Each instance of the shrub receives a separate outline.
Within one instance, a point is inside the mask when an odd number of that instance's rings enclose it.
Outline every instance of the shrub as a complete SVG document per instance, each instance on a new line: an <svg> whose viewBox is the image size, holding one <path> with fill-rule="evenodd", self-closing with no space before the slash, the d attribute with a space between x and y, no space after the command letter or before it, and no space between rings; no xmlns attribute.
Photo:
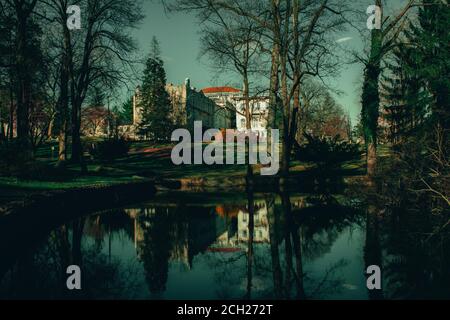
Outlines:
<svg viewBox="0 0 450 320"><path fill-rule="evenodd" d="M129 150L129 143L123 138L112 138L103 141L92 144L89 151L91 155L96 159L108 161L111 161L118 158L123 157L127 155Z"/></svg>
<svg viewBox="0 0 450 320"><path fill-rule="evenodd" d="M56 168L51 164L43 162L40 162L30 158L24 150L21 144L16 141L8 141L0 144L0 173L2 176L13 177L23 180L52 181L65 181L73 178L73 174L63 168Z"/></svg>
<svg viewBox="0 0 450 320"><path fill-rule="evenodd" d="M296 159L302 161L316 163L319 169L337 169L345 162L358 159L361 157L361 151L358 145L347 141L341 140L339 136L332 138L324 137L326 138L316 137L306 134L305 135L307 142L304 146L297 145L296 150Z"/></svg>
<svg viewBox="0 0 450 320"><path fill-rule="evenodd" d="M29 159L28 160L28 155L24 151L23 145L16 140L11 141L5 141L0 144L0 165L8 167L14 165L18 165L26 163Z"/></svg>

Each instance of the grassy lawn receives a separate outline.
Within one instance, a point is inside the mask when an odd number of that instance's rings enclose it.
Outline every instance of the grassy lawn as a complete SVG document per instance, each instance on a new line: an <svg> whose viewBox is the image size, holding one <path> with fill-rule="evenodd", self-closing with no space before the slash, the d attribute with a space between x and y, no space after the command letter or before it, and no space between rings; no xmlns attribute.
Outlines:
<svg viewBox="0 0 450 320"><path fill-rule="evenodd" d="M66 169L67 177L59 179L44 178L36 179L20 179L13 177L0 177L0 203L3 198L7 199L19 192L26 191L58 190L62 189L79 188L100 185L111 185L132 182L148 178L175 179L189 178L194 179L223 179L244 178L246 173L246 165L188 165L176 166L172 162L170 157L173 145L157 145L146 142L136 142L131 145L128 156L111 162L102 162L91 159L87 160L88 174L81 174L81 168L77 165L68 165ZM36 152L36 161L40 164L52 167L56 164L57 148L57 142L50 142ZM365 161L363 159L344 164L342 168L344 174L354 175L365 174ZM314 164L308 164L297 161L293 161L291 165L291 174L296 175L314 168ZM379 150L382 156L389 156L389 148L383 145ZM256 175L260 175L259 166L254 166Z"/></svg>
<svg viewBox="0 0 450 320"><path fill-rule="evenodd" d="M226 177L231 178L245 175L246 165L240 165L223 166L189 165L175 166L172 162L170 156L173 145L156 145L145 142L136 142L131 145L128 156L111 162L103 162L90 159L86 161L88 173L82 175L80 166L68 164L65 172L67 178L56 179L52 178L29 179L5 176L0 178L0 193L7 198L21 190L32 191L55 190L77 188L100 185L112 185L133 182L148 178L180 179L185 178L199 178L204 177L213 178ZM43 166L54 167L56 163L57 149L57 143L53 142L45 145L36 152L36 162ZM2 197L0 194L0 202Z"/></svg>

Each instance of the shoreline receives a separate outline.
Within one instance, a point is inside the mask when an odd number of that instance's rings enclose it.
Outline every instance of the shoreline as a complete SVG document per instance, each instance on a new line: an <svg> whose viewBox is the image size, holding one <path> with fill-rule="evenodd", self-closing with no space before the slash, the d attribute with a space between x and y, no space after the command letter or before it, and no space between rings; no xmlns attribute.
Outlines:
<svg viewBox="0 0 450 320"><path fill-rule="evenodd" d="M63 215L84 212L89 212L103 209L106 207L112 207L140 201L148 199L157 192L154 180L141 181L109 185L97 185L88 187L56 190L31 192L21 200L15 200L4 203L0 206L0 219L7 218L12 215L16 216L27 215L32 211L46 212L43 218L52 217L63 211Z"/></svg>
<svg viewBox="0 0 450 320"><path fill-rule="evenodd" d="M199 192L215 190L220 191L236 191L241 192L247 190L247 182L245 177L225 177L221 178L199 177L189 178L161 179L143 179L112 184L99 184L83 187L65 188L57 190L21 189L16 187L11 187L12 190L16 188L20 199L14 199L0 203L0 219L14 213L25 213L30 210L39 211L70 211L74 210L86 212L98 210L146 200L153 196L159 191L191 191ZM358 175L356 176L335 176L326 181L326 186L332 190L339 190L340 188L358 185L362 187L370 186L366 176ZM295 175L289 178L283 187L293 191L301 191L314 190L317 182L311 174ZM276 192L280 189L279 176L267 177L254 176L251 188L256 192ZM78 204L82 202L82 207Z"/></svg>

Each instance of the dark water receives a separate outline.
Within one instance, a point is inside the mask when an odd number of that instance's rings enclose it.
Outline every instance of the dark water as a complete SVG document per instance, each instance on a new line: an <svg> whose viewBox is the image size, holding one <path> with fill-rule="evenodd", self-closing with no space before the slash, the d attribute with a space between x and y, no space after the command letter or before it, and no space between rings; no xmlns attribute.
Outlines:
<svg viewBox="0 0 450 320"><path fill-rule="evenodd" d="M98 299L122 298L131 299L387 299L450 298L449 240L446 232L429 237L441 221L434 221L425 213L413 213L399 209L391 210L343 195L257 194L170 193L158 195L151 201L122 208L88 215L57 224L47 223L36 232L24 220L15 226L17 230L3 230L0 257L0 299L18 298L63 299L79 298ZM381 266L383 274L382 291L369 291L366 287L365 267L373 264ZM82 271L82 291L70 293L65 287L67 265L78 264Z"/></svg>

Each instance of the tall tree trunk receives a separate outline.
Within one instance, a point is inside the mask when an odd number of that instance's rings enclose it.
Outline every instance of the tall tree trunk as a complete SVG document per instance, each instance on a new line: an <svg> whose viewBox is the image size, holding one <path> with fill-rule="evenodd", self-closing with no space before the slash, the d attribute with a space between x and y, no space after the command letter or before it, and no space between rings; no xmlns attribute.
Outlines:
<svg viewBox="0 0 450 320"><path fill-rule="evenodd" d="M62 24L64 37L64 51L62 61L62 66L60 88L59 112L59 134L58 136L59 148L58 165L64 163L67 159L67 153L66 149L67 143L67 125L69 105L69 79L71 78L72 64L72 52L70 32L67 27L65 23ZM66 10L63 10L63 21L65 21L66 15Z"/></svg>
<svg viewBox="0 0 450 320"><path fill-rule="evenodd" d="M62 76L61 83L61 94L58 113L59 134L58 135L58 165L62 165L67 159L66 145L67 143L66 139L67 135L67 116L68 104L67 93L68 95L67 87L67 83L63 84L65 80L63 80L64 76Z"/></svg>
<svg viewBox="0 0 450 320"><path fill-rule="evenodd" d="M31 102L31 82L29 70L29 53L27 49L28 37L28 23L30 12L25 8L23 4L16 4L17 21L17 50L16 63L18 83L17 84L17 136L20 143L26 156L31 158L31 145L30 136L29 113Z"/></svg>
<svg viewBox="0 0 450 320"><path fill-rule="evenodd" d="M281 98L283 106L282 127L282 139L281 174L280 185L285 184L289 174L290 156L291 152L290 147L290 140L289 131L291 115L290 109L291 105L288 83L288 71L289 49L289 41L290 27L289 29L290 21L291 9L291 0L286 0L286 11L284 25L283 36L279 37L280 41L282 40L280 47L280 59L281 81Z"/></svg>
<svg viewBox="0 0 450 320"><path fill-rule="evenodd" d="M246 128L251 135L252 132L252 113L250 109L250 100L249 85L249 81L247 73L244 73L243 77L244 79L244 86L243 91L245 107ZM246 176L247 184L250 185L253 183L253 171L252 164L248 163L247 168L247 174ZM251 146L249 142L246 141L246 150L247 148L249 155L251 151L251 149L250 151Z"/></svg>
<svg viewBox="0 0 450 320"><path fill-rule="evenodd" d="M278 108L279 106L278 102L279 80L278 71L279 73L279 45L274 42L272 50L271 67L270 81L269 104L270 102L268 113L268 128L278 128L278 120L279 120L277 116L279 112Z"/></svg>
<svg viewBox="0 0 450 320"><path fill-rule="evenodd" d="M10 102L9 109L8 130L7 134L8 140L12 140L14 136L14 111L15 107L14 102L14 95L15 91L14 84L14 72L12 67L10 67L9 70L8 74L9 80L9 104ZM10 52L11 50L10 58L9 62L11 66L15 63L14 58L14 43L12 30L11 29L9 34Z"/></svg>
<svg viewBox="0 0 450 320"><path fill-rule="evenodd" d="M50 120L49 121L47 130L46 135L48 138L52 138L53 136L54 122L55 120L54 115L52 115Z"/></svg>
<svg viewBox="0 0 450 320"><path fill-rule="evenodd" d="M66 145L67 141L66 140L67 134L66 129L67 131L67 120L61 120L60 123L58 138L58 165L62 165L66 160L67 158ZM65 114L62 114L61 117Z"/></svg>
<svg viewBox="0 0 450 320"><path fill-rule="evenodd" d="M14 93L12 76L11 74L10 81L10 100L9 113L8 132L8 139L11 141L14 137Z"/></svg>
<svg viewBox="0 0 450 320"><path fill-rule="evenodd" d="M82 150L80 132L80 121L81 105L76 100L72 102L72 139L72 148L71 161L74 163L82 163Z"/></svg>
<svg viewBox="0 0 450 320"><path fill-rule="evenodd" d="M290 159L289 140L289 131L290 101L288 101L288 93L287 70L287 54L286 49L282 49L281 52L280 62L281 74L281 98L283 106L282 119L282 140L281 173L282 178L279 183L283 185L289 173L289 163Z"/></svg>
<svg viewBox="0 0 450 320"><path fill-rule="evenodd" d="M3 117L3 115L0 108L0 142L4 141L5 137L4 122Z"/></svg>
<svg viewBox="0 0 450 320"><path fill-rule="evenodd" d="M379 102L380 104L379 94L378 79L381 71L380 69L380 61L371 61L367 67L366 73L363 86L362 109L362 121L364 133L367 155L367 173L369 176L373 176L375 172L377 157L377 134L379 114Z"/></svg>
<svg viewBox="0 0 450 320"><path fill-rule="evenodd" d="M72 135L72 150L71 161L80 164L82 172L86 172L87 168L84 163L80 132L81 122L81 107L86 96L89 87L90 67L90 62L91 54L94 45L93 26L91 22L88 26L85 41L82 63L78 73L79 73L75 79L73 70L71 70L71 91L72 113L71 117L72 123L71 131Z"/></svg>
<svg viewBox="0 0 450 320"><path fill-rule="evenodd" d="M366 147L367 165L367 173L370 178L375 174L377 159L377 134L379 114L379 106L380 102L379 91L379 78L381 71L381 64L383 40L383 30L373 29L371 36L371 50L369 60L366 67L363 86L362 99L362 112L361 117L364 133ZM377 2L381 7L381 1Z"/></svg>

